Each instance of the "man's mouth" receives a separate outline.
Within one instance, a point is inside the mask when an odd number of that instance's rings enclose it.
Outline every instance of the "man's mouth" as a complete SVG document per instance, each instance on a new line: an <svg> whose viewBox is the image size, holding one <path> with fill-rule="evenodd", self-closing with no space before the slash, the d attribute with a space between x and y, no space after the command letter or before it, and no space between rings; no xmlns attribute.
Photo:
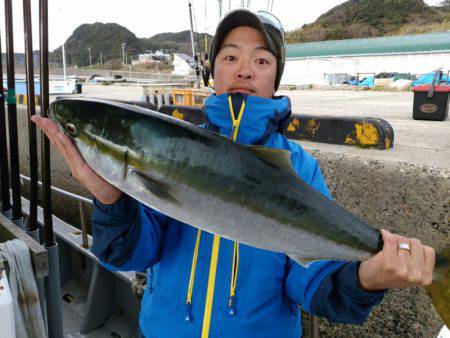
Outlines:
<svg viewBox="0 0 450 338"><path fill-rule="evenodd" d="M253 90L245 88L239 87L235 87L237 88L232 88L228 91L231 93L235 93L250 94L254 91Z"/></svg>

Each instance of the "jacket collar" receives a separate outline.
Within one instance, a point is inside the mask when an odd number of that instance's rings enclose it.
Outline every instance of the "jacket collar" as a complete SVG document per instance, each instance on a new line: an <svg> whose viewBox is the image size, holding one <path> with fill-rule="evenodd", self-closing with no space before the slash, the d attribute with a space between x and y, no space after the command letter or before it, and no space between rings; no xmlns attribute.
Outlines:
<svg viewBox="0 0 450 338"><path fill-rule="evenodd" d="M287 126L288 120L291 114L291 106L289 98L285 96L281 96L272 98L263 98L255 96L250 96L239 93L233 94L226 93L219 95L213 94L206 100L204 109L207 120L207 129L217 132L225 136L232 138L232 134L237 135L236 141L243 144L265 144L270 135L276 132L283 133ZM238 113L243 109L240 119ZM235 117L231 117L233 112ZM237 126L237 133L235 130Z"/></svg>

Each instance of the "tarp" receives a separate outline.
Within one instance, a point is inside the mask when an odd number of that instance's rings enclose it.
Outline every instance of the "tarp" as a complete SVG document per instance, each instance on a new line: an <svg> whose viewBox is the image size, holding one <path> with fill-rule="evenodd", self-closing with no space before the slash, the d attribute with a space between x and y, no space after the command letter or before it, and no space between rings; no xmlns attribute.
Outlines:
<svg viewBox="0 0 450 338"><path fill-rule="evenodd" d="M40 305L38 292L32 266L28 248L24 242L16 239L0 244L0 256L3 261L7 261L10 269L8 279L13 300L16 338L43 338L47 337ZM1 332L1 323L0 325L0 334Z"/></svg>
<svg viewBox="0 0 450 338"><path fill-rule="evenodd" d="M373 87L374 85L374 77L372 76L373 77L368 77L364 79L360 82L359 81L358 86L362 86Z"/></svg>
<svg viewBox="0 0 450 338"><path fill-rule="evenodd" d="M435 72L434 71L427 74L423 75L412 83L413 86L423 85L428 84L432 84L435 74ZM445 75L442 76L442 82L447 81L447 76ZM440 83L435 83L438 84Z"/></svg>

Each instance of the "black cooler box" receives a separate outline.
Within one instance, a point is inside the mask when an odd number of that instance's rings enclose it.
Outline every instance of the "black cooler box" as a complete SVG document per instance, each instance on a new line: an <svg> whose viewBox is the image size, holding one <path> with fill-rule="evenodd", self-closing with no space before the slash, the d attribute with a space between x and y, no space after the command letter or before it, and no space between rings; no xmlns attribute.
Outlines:
<svg viewBox="0 0 450 338"><path fill-rule="evenodd" d="M417 86L413 88L414 96L413 119L418 120L432 120L441 121L445 120L448 114L449 104L450 85L423 85L421 86Z"/></svg>

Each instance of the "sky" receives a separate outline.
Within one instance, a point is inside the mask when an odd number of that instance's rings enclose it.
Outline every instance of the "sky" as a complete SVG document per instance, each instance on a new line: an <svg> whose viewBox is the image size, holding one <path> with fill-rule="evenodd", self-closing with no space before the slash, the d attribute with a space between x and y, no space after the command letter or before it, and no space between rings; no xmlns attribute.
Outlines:
<svg viewBox="0 0 450 338"><path fill-rule="evenodd" d="M117 23L127 28L139 38L150 37L158 33L188 30L190 26L188 8L188 0L63 0L48 0L49 8L49 50L53 50L60 46L72 33L82 23L111 22ZM313 22L318 16L346 0L317 0L313 1L299 0L273 0L272 12L281 20L286 30L290 30L300 27L304 24ZM219 11L218 0L191 0L193 5L196 30L213 34L219 18ZM15 33L14 46L15 52L24 52L23 15L22 0L12 0L13 5L14 35ZM33 39L33 50L39 49L39 29L38 25L39 15L38 0L30 0L32 7ZM5 51L4 1L0 1L0 23L2 46L2 52ZM267 10L269 0L250 0L250 9L255 10ZM223 13L227 12L229 8L234 9L240 6L241 0L223 0ZM442 0L425 0L426 4L433 5L439 4ZM246 5L248 0L243 0Z"/></svg>

